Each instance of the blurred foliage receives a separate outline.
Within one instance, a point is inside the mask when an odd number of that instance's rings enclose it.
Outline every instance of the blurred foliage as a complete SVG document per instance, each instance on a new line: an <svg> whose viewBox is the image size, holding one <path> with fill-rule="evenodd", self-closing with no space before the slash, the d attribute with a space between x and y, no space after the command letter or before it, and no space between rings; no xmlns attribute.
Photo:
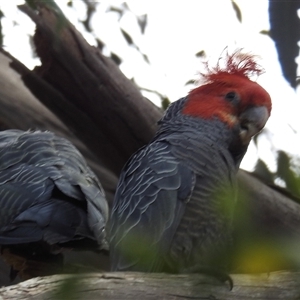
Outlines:
<svg viewBox="0 0 300 300"><path fill-rule="evenodd" d="M265 162L259 158L257 162L254 170L254 174L268 184L273 184L275 179L275 174L271 172Z"/></svg>
<svg viewBox="0 0 300 300"><path fill-rule="evenodd" d="M233 273L256 273L269 272L281 270L295 269L300 267L300 258L299 254L300 248L300 241L290 233L278 231L270 231L273 225L264 220L263 216L266 212L256 212L263 215L258 217L253 215L253 202L244 188L241 185L238 190L239 194L237 205L235 209L233 226L234 230L234 235L232 251L230 260L231 264L231 269Z"/></svg>
<svg viewBox="0 0 300 300"><path fill-rule="evenodd" d="M268 30L262 30L261 29L260 34L270 36L270 31Z"/></svg>
<svg viewBox="0 0 300 300"><path fill-rule="evenodd" d="M111 51L111 55L110 56L113 61L119 66L122 62L122 59L116 54L112 52Z"/></svg>
<svg viewBox="0 0 300 300"><path fill-rule="evenodd" d="M90 21L93 15L96 11L96 8L98 3L96 1L92 1L84 0L83 1L86 5L87 10L86 13L87 14L86 18L82 23L87 31L90 32L92 32L92 29L90 25Z"/></svg>
<svg viewBox="0 0 300 300"><path fill-rule="evenodd" d="M81 279L83 278L79 275L70 275L69 277L65 278L59 286L53 293L51 299L63 300L67 300L78 299L78 286L81 285L81 289L83 283Z"/></svg>
<svg viewBox="0 0 300 300"><path fill-rule="evenodd" d="M171 103L170 99L166 96L162 94L157 91L142 87L139 88L143 91L144 91L155 94L156 95L160 98L161 104L161 108L164 110L166 110L170 104Z"/></svg>
<svg viewBox="0 0 300 300"><path fill-rule="evenodd" d="M138 263L140 270L150 269L149 268L157 258L163 255L162 251L159 247L159 242L153 241L153 237L150 237L147 233L146 229L141 226L136 226L130 223L129 219L127 227L131 229L127 231L126 238L118 239L120 241L115 249L115 251L122 253L122 262L132 263L133 262Z"/></svg>
<svg viewBox="0 0 300 300"><path fill-rule="evenodd" d="M203 50L198 51L196 54L195 52L195 56L201 60L203 64L205 57L206 59L206 52ZM189 80L185 82L185 86L191 85L193 89L194 87L195 89L195 85L197 82L197 80L193 79L189 79Z"/></svg>
<svg viewBox="0 0 300 300"><path fill-rule="evenodd" d="M195 83L195 79L191 79L189 80L185 83L186 87L188 85L194 85Z"/></svg>
<svg viewBox="0 0 300 300"><path fill-rule="evenodd" d="M286 188L292 195L300 198L300 175L295 172L292 167L293 165L291 161L291 157L286 153L282 151L278 151L277 164L277 171L276 175L285 182L286 186Z"/></svg>
<svg viewBox="0 0 300 300"><path fill-rule="evenodd" d="M253 231L253 236L248 238L244 238L236 254L232 268L235 273L262 273L294 268L299 268L300 264L300 260L299 255L294 252L293 250L295 246L293 242L294 239L278 240L270 239L265 235L260 236L257 231ZM299 244L296 248L299 249Z"/></svg>
<svg viewBox="0 0 300 300"><path fill-rule="evenodd" d="M148 15L146 14L142 14L144 15L137 16L138 25L139 25L142 35L143 34L145 33L145 29L147 25L148 19Z"/></svg>
<svg viewBox="0 0 300 300"><path fill-rule="evenodd" d="M242 14L240 9L236 3L234 3L236 2L232 0L231 2L234 10L236 14L237 19L241 22L242 22Z"/></svg>
<svg viewBox="0 0 300 300"><path fill-rule="evenodd" d="M122 29L120 29L123 36L128 44L129 45L134 45L133 39L131 37L126 31L121 28Z"/></svg>
<svg viewBox="0 0 300 300"><path fill-rule="evenodd" d="M163 110L166 110L170 104L171 102L168 97L163 97L161 101L161 105Z"/></svg>
<svg viewBox="0 0 300 300"><path fill-rule="evenodd" d="M111 12L117 13L119 17L119 22L125 14L131 14L135 18L137 26L139 26L141 34L144 34L147 26L148 18L147 14L139 15L134 14L126 2L123 2L122 4L118 6L114 5L110 5L107 10L108 13ZM128 32L123 28L122 28L120 24L120 31L122 35L126 41L128 45L134 48L140 53L143 58L145 62L149 64L150 62L147 55L141 51L138 45L134 40L129 32Z"/></svg>
<svg viewBox="0 0 300 300"><path fill-rule="evenodd" d="M204 50L201 50L195 54L195 56L201 58L206 57L206 54Z"/></svg>
<svg viewBox="0 0 300 300"><path fill-rule="evenodd" d="M292 157L285 152L280 149L277 153L277 168L276 172L271 172L265 162L260 159L259 158L257 162L253 174L267 184L273 186L278 184L276 182L278 178L283 183L284 187L278 186L277 190L283 193L300 203L300 174L295 169L295 165L293 162Z"/></svg>
<svg viewBox="0 0 300 300"><path fill-rule="evenodd" d="M229 239L224 243L219 243L217 248L215 242L215 237L213 234L215 229L208 218L203 223L189 227L174 227L173 220L166 220L163 211L157 215L144 211L141 217L137 217L135 211L126 217L126 225L121 230L116 232L116 241L119 242L115 245L114 252L118 253L122 253L121 257L118 261L124 265L133 266L136 264L140 270L153 270L163 268L164 273L173 270L193 270L194 273L202 273L214 274L215 268L211 268L212 273L210 273L210 266L221 266L220 271L224 268L226 271L229 264L228 257L228 249L231 245ZM218 204L207 209L207 213L215 218L218 217L223 218L221 222L224 226L225 234L229 233L229 223L233 216L235 205L235 197L236 191L230 183L225 185L220 183L211 196L213 203ZM175 248L179 247L178 243L172 244L171 236L175 235L179 232L177 238L180 242L185 244L180 245L185 250L181 253ZM190 265L191 261L195 261L195 257L203 261L199 264ZM201 246L193 240L198 238L202 240ZM204 262L200 251L204 251L205 258ZM186 239L185 235L188 230L190 239ZM182 258L183 252L187 254L186 260ZM155 225L155 230L148 225L150 224ZM208 238L202 238L204 234L208 234ZM211 228L213 233L209 234ZM194 218L191 222L195 222ZM138 210L142 208L135 208Z"/></svg>
<svg viewBox="0 0 300 300"><path fill-rule="evenodd" d="M0 46L3 47L3 32L2 23L2 19L4 16L3 12L2 11L1 9L0 11Z"/></svg>

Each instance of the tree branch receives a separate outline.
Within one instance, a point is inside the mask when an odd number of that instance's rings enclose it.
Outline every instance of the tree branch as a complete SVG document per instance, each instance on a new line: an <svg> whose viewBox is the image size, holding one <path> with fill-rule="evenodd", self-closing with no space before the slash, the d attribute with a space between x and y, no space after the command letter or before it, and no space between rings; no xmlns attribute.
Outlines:
<svg viewBox="0 0 300 300"><path fill-rule="evenodd" d="M35 95L52 111L69 126L72 131L97 155L106 159L101 162L118 175L121 169L131 154L151 139L155 131L157 120L162 116L162 111L149 101L143 98L138 88L124 76L112 60L102 55L98 49L89 45L63 15L59 15L56 11L49 9L46 2L40 2L36 1L37 8L36 12L27 5L18 6L24 12L36 23L37 29L34 38L36 50L42 61L42 66L35 69L35 73L56 90L63 95L64 100L58 97L49 99L42 90L30 88ZM31 80L23 76L25 83L29 86Z"/></svg>
<svg viewBox="0 0 300 300"><path fill-rule="evenodd" d="M268 274L250 275L232 275L234 286L230 292L228 284L220 282L213 278L199 274L177 275L147 273L126 273L103 273L87 274L78 276L66 275L56 275L48 277L40 277L29 280L16 285L0 289L0 300L37 299L104 299L108 300L123 299L136 299L153 300L162 299L166 300L183 299L224 299L236 300L257 299L266 299L279 300L298 299L300 296L300 273L276 272Z"/></svg>

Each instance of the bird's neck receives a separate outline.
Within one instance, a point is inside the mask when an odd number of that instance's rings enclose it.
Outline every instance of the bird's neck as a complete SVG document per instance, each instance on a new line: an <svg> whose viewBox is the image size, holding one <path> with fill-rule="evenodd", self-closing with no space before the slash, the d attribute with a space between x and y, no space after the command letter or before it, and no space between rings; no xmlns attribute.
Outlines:
<svg viewBox="0 0 300 300"><path fill-rule="evenodd" d="M222 144L227 145L231 143L232 137L232 128L230 128L225 124L216 118L209 120L205 120L194 117L188 116L179 115L165 122L161 122L160 125L161 125L157 132L156 136L157 138L166 137L175 137L180 136L185 139L192 139L196 141L200 141L204 139L209 140L214 143Z"/></svg>
<svg viewBox="0 0 300 300"><path fill-rule="evenodd" d="M188 116L176 115L170 120L164 121L160 123L160 127L154 139L157 141L167 141L173 144L178 144L182 143L187 147L191 146L204 147L208 147L207 151L214 149L220 149L217 151L228 152L231 154L237 169L247 149L247 145L242 147L238 138L238 133L234 132L236 128L230 128L220 120L216 118L209 120L205 120Z"/></svg>

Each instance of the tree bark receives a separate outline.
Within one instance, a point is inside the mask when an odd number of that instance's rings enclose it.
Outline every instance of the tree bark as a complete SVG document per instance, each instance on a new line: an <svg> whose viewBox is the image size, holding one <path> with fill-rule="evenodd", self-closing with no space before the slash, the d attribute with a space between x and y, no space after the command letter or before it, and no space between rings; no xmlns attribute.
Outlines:
<svg viewBox="0 0 300 300"><path fill-rule="evenodd" d="M16 285L0 289L0 300L36 299L40 300L61 299L104 299L108 300L125 299L134 299L153 300L162 299L166 300L185 299L208 299L236 300L259 299L263 300L268 299L276 300L281 299L287 300L300 298L300 273L276 272L268 274L248 275L247 274L231 275L234 282L233 290L230 290L228 284L219 282L217 279L198 274L178 275L146 273L93 273L78 276L70 275L57 275L46 277L39 277L20 283Z"/></svg>
<svg viewBox="0 0 300 300"><path fill-rule="evenodd" d="M69 23L61 13L48 7L46 2L36 2L37 12L26 5L19 6L36 24L37 28L34 38L37 52L42 62L42 66L35 69L35 73L43 80L44 85L50 86L56 90L51 93L51 99L44 89L36 88L36 77L33 85L31 76L23 76L25 82L39 99L43 103L68 125L71 130L99 157L103 157L102 164L119 175L121 169L132 153L142 146L152 138L156 128L156 122L162 116L162 111L149 101L143 98L137 87L124 76L112 60L102 55L98 49L89 45L77 31L73 25Z"/></svg>
<svg viewBox="0 0 300 300"><path fill-rule="evenodd" d="M112 200L116 184L118 178L108 168L104 168L102 163L99 161L99 157L93 154L81 140L70 130L68 126L46 107L26 84L30 76L33 89L39 89L54 102L58 99L53 95L57 92L27 68L20 62L2 49L0 49L0 83L1 87L0 94L0 129L3 130L12 128L24 130L49 130L71 141L77 147L87 160L89 165L95 172L99 178L106 192L109 202L113 201Z"/></svg>
<svg viewBox="0 0 300 300"><path fill-rule="evenodd" d="M252 216L253 219L256 220L256 225L259 229L269 233L275 229L277 233L281 233L296 238L300 240L300 205L285 195L279 192L273 188L266 185L258 179L246 171L240 170L238 175L240 192L238 204L245 206Z"/></svg>

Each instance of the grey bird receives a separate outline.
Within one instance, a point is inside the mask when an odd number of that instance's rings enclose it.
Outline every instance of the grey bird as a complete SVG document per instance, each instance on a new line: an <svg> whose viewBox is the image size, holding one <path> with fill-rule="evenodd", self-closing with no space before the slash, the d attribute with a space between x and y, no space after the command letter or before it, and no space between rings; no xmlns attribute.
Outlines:
<svg viewBox="0 0 300 300"><path fill-rule="evenodd" d="M69 249L82 250L107 251L106 225L108 217L108 207L103 189L97 177L87 165L82 155L68 140L57 136L51 132L33 131L8 130L0 132L0 241L1 253L15 271L20 273L25 278L56 272L54 266L62 263L61 253ZM48 265L43 269L42 264Z"/></svg>
<svg viewBox="0 0 300 300"><path fill-rule="evenodd" d="M261 71L252 55L244 55L238 51L226 57L222 67L221 59L216 67L208 68L202 85L194 89L185 97L171 104L159 124L159 128L153 140L131 157L121 173L111 213L110 230L110 252L111 270L118 271L170 272L175 273L200 272L208 273L229 279L225 272L228 259L232 237L232 222L236 197L236 174L252 136L262 129L270 115L271 101L269 94L255 82L251 81L248 76Z"/></svg>

